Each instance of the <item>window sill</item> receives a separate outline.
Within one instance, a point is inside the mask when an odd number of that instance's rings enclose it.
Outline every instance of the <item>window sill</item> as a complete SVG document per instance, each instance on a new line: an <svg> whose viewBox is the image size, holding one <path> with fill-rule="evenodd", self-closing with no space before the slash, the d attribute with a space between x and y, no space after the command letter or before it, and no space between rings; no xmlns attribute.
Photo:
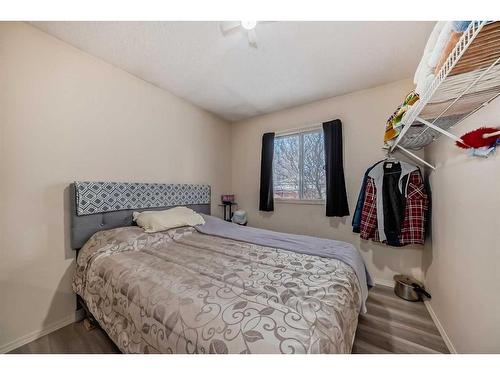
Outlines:
<svg viewBox="0 0 500 375"><path fill-rule="evenodd" d="M325 200L318 200L290 199L274 198L274 202L281 204L291 204L310 205L325 205Z"/></svg>

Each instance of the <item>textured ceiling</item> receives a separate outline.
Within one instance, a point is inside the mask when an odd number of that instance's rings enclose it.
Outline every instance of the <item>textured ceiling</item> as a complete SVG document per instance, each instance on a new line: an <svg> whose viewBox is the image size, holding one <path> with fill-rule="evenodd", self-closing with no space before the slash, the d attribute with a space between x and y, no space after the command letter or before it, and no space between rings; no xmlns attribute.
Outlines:
<svg viewBox="0 0 500 375"><path fill-rule="evenodd" d="M258 49L250 47L243 32L236 30L224 36L221 32L218 22L32 22L33 25L83 50L177 95L230 121L236 121L324 98L343 94L412 76L434 22L260 22L256 28Z"/></svg>

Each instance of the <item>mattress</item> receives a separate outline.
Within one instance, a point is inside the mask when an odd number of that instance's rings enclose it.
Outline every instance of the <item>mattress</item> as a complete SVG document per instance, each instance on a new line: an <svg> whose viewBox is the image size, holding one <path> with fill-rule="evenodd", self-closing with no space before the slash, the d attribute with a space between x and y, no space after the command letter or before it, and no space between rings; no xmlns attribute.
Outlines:
<svg viewBox="0 0 500 375"><path fill-rule="evenodd" d="M359 282L354 269L340 260L279 249L201 233L192 228L181 228L164 232L148 234L138 227L124 227L96 233L80 251L72 287L85 301L89 310L122 352L127 353L350 353L363 300Z"/></svg>

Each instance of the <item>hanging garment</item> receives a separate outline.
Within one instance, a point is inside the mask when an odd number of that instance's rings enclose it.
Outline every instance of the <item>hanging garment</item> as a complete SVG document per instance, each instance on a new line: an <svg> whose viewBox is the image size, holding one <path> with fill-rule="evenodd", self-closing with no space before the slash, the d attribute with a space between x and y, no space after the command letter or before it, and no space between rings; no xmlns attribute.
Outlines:
<svg viewBox="0 0 500 375"><path fill-rule="evenodd" d="M411 172L419 170L417 166L404 162L395 162L386 162L378 164L369 172L369 177L373 178L377 195L376 200L383 203L377 205L377 217L379 237L381 241L387 241L385 230L384 209L384 201L383 199L384 191L383 187L384 183L384 176L388 168L395 168L395 165L400 164L401 171L397 179L389 180L396 185L392 187L392 192L395 192L397 188L401 194L405 188L402 184L404 178L410 174ZM390 195L391 202L397 199L394 195ZM390 188L386 186L386 190Z"/></svg>
<svg viewBox="0 0 500 375"><path fill-rule="evenodd" d="M405 201L404 192L399 189L399 182L402 172L401 164L396 162L383 163L383 182L382 187L384 230L387 243L392 246L400 246L399 239L399 234L401 233L402 223L404 219ZM406 188L405 180L408 176L403 176L402 182L402 186Z"/></svg>
<svg viewBox="0 0 500 375"><path fill-rule="evenodd" d="M376 163L369 168L367 170L364 175L361 186L360 193L359 193L356 207L352 222L353 232L360 233L361 220L361 216L364 202L365 196L366 185L368 177L368 173L378 164L382 162L383 160Z"/></svg>
<svg viewBox="0 0 500 375"><path fill-rule="evenodd" d="M410 174L409 181L407 186L406 201L404 220L401 231L400 238L401 245L414 244L424 244L425 238L425 230L427 218L427 213L429 209L429 198L426 191L424 181L419 170Z"/></svg>
<svg viewBox="0 0 500 375"><path fill-rule="evenodd" d="M365 199L362 208L361 220L360 227L360 236L362 239L369 240L371 239L380 243L380 239L378 235L377 224L377 209L376 190L373 178L368 177L367 180L365 190Z"/></svg>
<svg viewBox="0 0 500 375"><path fill-rule="evenodd" d="M425 238L425 226L429 200L425 188L423 179L418 169L409 174L403 193L405 197L404 217L398 239L398 243L389 243L386 239L381 241L379 232L377 207L378 203L377 198L378 197L376 184L374 178L368 177L365 192L365 199L362 210L361 218L360 235L362 239L380 242L386 242L390 245L395 246L404 246L410 244L424 244Z"/></svg>

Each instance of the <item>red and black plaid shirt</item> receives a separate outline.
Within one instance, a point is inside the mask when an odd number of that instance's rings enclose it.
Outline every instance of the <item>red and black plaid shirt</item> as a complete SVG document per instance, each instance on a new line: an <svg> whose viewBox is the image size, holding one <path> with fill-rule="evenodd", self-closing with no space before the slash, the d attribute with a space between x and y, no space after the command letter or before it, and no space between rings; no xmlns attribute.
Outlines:
<svg viewBox="0 0 500 375"><path fill-rule="evenodd" d="M401 245L414 244L424 244L425 238L425 224L428 207L428 198L420 171L415 171L410 173L407 189L406 205L405 206L404 219L399 239ZM371 240L379 242L380 240L378 232L377 217L376 186L373 179L368 176L365 193L365 198L363 207L361 220L360 235L362 239Z"/></svg>

